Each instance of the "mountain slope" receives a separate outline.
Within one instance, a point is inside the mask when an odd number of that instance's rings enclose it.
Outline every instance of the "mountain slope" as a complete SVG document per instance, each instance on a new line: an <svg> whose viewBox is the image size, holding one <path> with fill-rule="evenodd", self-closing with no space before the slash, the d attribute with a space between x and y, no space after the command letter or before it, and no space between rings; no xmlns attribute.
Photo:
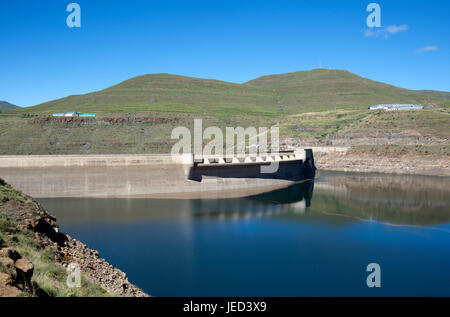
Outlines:
<svg viewBox="0 0 450 317"><path fill-rule="evenodd" d="M386 103L412 103L421 104L438 103L443 101L442 95L450 96L450 94L445 92L429 91L417 91L409 90L386 84L370 80L344 70L335 70L318 69L314 70L265 76L249 81L245 85L267 89L272 89L277 98L277 102L283 107L287 113L297 113L307 111L332 110L334 107L351 109L358 108L365 108L373 104Z"/></svg>
<svg viewBox="0 0 450 317"><path fill-rule="evenodd" d="M83 95L76 95L48 102L21 110L30 112L47 113L73 110L95 112L133 112L148 111L179 112L211 115L221 117L229 115L243 115L247 114L277 116L313 111L332 110L335 106L341 109L364 109L371 104L384 103L398 103L443 104L445 95L450 97L450 93L433 91L413 91L370 80L343 70L333 70L317 69L315 70L265 76L240 84L208 79L203 79L167 74L153 74L135 77L103 90Z"/></svg>
<svg viewBox="0 0 450 317"><path fill-rule="evenodd" d="M260 88L215 80L194 78L167 74L151 74L133 78L103 90L83 95L76 95L44 103L27 109L27 110L37 112L67 111L72 110L96 112L122 112L145 111L184 112L189 113L243 114L247 113L266 114L275 114L272 109L273 101L269 92Z"/></svg>
<svg viewBox="0 0 450 317"><path fill-rule="evenodd" d="M310 71L264 76L243 84L165 74L154 74L135 77L103 90L83 95L70 96L31 107L3 111L0 115L0 154L58 154L169 153L176 140L171 138L173 129L182 125L191 129L195 118L203 118L203 126L234 127L268 127L278 124L282 140L292 138L293 144L312 145L324 144L340 146L398 144L410 146L406 151L417 152L416 145L420 143L427 145L426 151L445 155L449 138L450 110L445 98L450 99L450 93L435 91L413 91L369 80L346 71L318 69ZM442 107L423 111L373 112L367 110L367 106L376 103L433 103ZM97 120L55 120L47 116L54 112L65 112L71 110L98 113Z"/></svg>
<svg viewBox="0 0 450 317"><path fill-rule="evenodd" d="M19 107L8 102L4 101L0 101L0 111L3 110L9 110L19 108Z"/></svg>

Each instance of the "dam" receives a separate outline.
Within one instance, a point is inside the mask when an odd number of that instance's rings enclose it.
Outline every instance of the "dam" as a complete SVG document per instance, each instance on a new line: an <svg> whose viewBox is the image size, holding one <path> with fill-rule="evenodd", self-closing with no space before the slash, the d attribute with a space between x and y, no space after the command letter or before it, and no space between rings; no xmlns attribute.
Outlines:
<svg viewBox="0 0 450 317"><path fill-rule="evenodd" d="M66 197L123 198L223 198L253 195L303 182L311 178L312 171L308 171L305 161L309 159L314 164L312 151L308 149L273 153L253 157L247 154L241 157L195 156L191 154L176 155L164 154L66 155L0 156L0 177L32 197L39 198ZM272 173L261 173L261 168L276 162L278 169Z"/></svg>

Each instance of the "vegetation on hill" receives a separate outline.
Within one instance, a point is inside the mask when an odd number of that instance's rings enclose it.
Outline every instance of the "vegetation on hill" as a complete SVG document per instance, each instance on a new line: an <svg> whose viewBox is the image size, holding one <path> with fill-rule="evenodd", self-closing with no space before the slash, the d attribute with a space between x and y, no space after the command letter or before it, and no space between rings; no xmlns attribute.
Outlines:
<svg viewBox="0 0 450 317"><path fill-rule="evenodd" d="M5 110L9 110L19 108L19 107L8 102L4 101L0 101L0 111Z"/></svg>
<svg viewBox="0 0 450 317"><path fill-rule="evenodd" d="M284 117L280 122L281 129L280 134L306 140L328 140L337 143L342 139L342 145L351 145L357 140L364 140L364 142L377 142L381 144L389 139L394 143L404 141L419 141L417 143L446 143L450 135L450 112L445 109L428 109L415 111L374 111L346 110L313 112Z"/></svg>
<svg viewBox="0 0 450 317"><path fill-rule="evenodd" d="M30 107L6 111L0 114L0 154L83 154L106 153L155 153L168 152L176 141L171 139L171 132L174 127L181 126L192 128L194 118L203 118L203 126L233 127L240 126L268 127L279 124L281 138L299 138L302 145L346 145L406 143L445 143L450 137L448 92L408 90L366 79L346 71L318 69L316 70L265 76L240 84L165 74L154 74L136 77L100 91L82 95L71 96ZM421 111L389 112L370 112L366 107L377 103L407 103L436 104L435 108ZM50 113L72 111L95 112L98 116L93 120L49 120Z"/></svg>
<svg viewBox="0 0 450 317"><path fill-rule="evenodd" d="M365 109L372 104L393 103L401 103L424 104L436 103L441 104L445 102L445 96L450 97L450 93L431 91L413 91L370 80L344 70L335 70L318 69L310 71L305 71L265 76L250 81L245 84L273 91L278 103L285 113L289 114L314 111L333 110L335 107L339 109Z"/></svg>
<svg viewBox="0 0 450 317"><path fill-rule="evenodd" d="M430 91L414 91L400 88L363 78L348 71L318 69L310 71L305 71L261 77L242 84L238 84L208 79L203 79L167 74L153 74L135 77L103 90L82 95L76 95L51 101L32 107L15 110L21 112L47 113L69 111L73 110L98 113L107 112L120 113L150 111L191 113L212 115L219 118L230 115L252 115L279 116L313 111L332 110L335 105L340 109L366 109L370 104L385 103L432 103L441 104L445 102L445 94L450 98L450 93Z"/></svg>

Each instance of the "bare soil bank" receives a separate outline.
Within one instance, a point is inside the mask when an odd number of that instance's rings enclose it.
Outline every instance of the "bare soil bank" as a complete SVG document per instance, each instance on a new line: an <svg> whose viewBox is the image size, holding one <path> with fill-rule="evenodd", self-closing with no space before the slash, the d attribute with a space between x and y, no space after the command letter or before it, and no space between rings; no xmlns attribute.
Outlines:
<svg viewBox="0 0 450 317"><path fill-rule="evenodd" d="M361 153L349 151L347 152L315 152L315 161L316 165L319 170L327 170L351 172L374 172L398 174L430 175L431 176L450 176L450 157L417 156L413 155L395 156L385 156L367 153Z"/></svg>

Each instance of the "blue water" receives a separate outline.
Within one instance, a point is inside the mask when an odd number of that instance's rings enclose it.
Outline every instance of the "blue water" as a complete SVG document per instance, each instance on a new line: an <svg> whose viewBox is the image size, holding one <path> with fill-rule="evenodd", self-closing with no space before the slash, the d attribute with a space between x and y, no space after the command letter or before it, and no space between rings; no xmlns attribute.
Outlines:
<svg viewBox="0 0 450 317"><path fill-rule="evenodd" d="M57 217L61 229L95 249L112 264L126 272L131 281L153 296L450 296L450 200L448 179L416 176L400 176L323 173L315 183L295 185L289 188L251 197L213 200L183 199L40 199L44 206ZM368 288L366 266L373 261L381 266L381 288Z"/></svg>

